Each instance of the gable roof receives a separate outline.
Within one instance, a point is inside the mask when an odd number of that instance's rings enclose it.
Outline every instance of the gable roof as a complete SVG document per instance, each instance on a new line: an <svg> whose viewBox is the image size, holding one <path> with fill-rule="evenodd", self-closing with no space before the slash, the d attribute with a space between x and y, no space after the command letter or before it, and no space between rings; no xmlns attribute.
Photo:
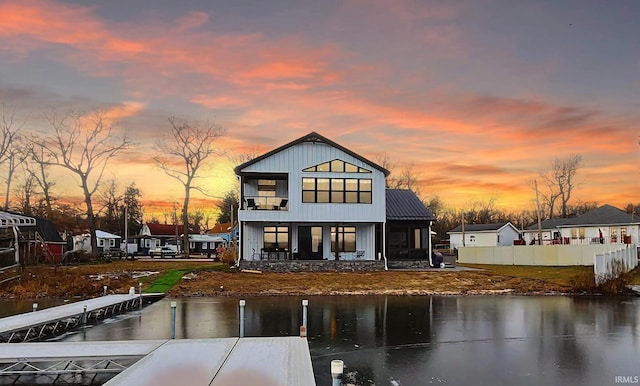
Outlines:
<svg viewBox="0 0 640 386"><path fill-rule="evenodd" d="M566 227L578 225L608 225L629 224L631 223L636 224L640 224L640 218L637 216L633 216L615 207L607 204L591 210L581 215L569 220L571 220L565 224L559 226L562 227Z"/></svg>
<svg viewBox="0 0 640 386"><path fill-rule="evenodd" d="M548 219L541 221L541 229L544 230L556 229L559 226L564 225L571 222L573 219L566 218L562 218L560 219ZM525 230L533 230L537 231L538 230L538 226L537 222L536 222L531 225L525 228Z"/></svg>
<svg viewBox="0 0 640 386"><path fill-rule="evenodd" d="M436 220L435 216L432 213L411 190L403 189L386 189L386 216L387 220L409 220L432 221Z"/></svg>
<svg viewBox="0 0 640 386"><path fill-rule="evenodd" d="M104 231L100 230L96 230L96 238L113 239L120 239L121 237L121 236L109 233L109 232Z"/></svg>
<svg viewBox="0 0 640 386"><path fill-rule="evenodd" d="M519 230L509 222L503 223L479 224L465 224L465 232L491 232L498 231L509 224L512 227L517 231ZM461 225L446 233L462 233L462 226Z"/></svg>
<svg viewBox="0 0 640 386"><path fill-rule="evenodd" d="M50 221L46 219L40 217L36 217L36 230L45 241L50 242L59 243L63 243L64 241L58 231L54 224Z"/></svg>
<svg viewBox="0 0 640 386"><path fill-rule="evenodd" d="M640 224L640 217L631 215L622 210L607 204L591 210L579 216L572 218L548 219L541 222L541 229L546 230L552 229L573 227L583 225L611 225L634 224ZM525 228L528 230L538 230L537 222Z"/></svg>
<svg viewBox="0 0 640 386"><path fill-rule="evenodd" d="M312 132L306 135L288 143L255 158L235 167L234 172L238 175L242 175L242 170L245 168L261 161L288 148L304 142L325 143L346 153L380 171L387 177L390 173L388 170L367 159L329 139L315 132Z"/></svg>
<svg viewBox="0 0 640 386"><path fill-rule="evenodd" d="M209 234L228 233L229 233L233 230L230 222L226 222L228 223L223 223L214 225L214 226L205 233ZM234 227L238 223L234 221Z"/></svg>
<svg viewBox="0 0 640 386"><path fill-rule="evenodd" d="M176 225L172 224L148 223L146 223L152 236L174 236L175 238L176 232ZM183 225L177 225L177 233L182 235L183 231Z"/></svg>

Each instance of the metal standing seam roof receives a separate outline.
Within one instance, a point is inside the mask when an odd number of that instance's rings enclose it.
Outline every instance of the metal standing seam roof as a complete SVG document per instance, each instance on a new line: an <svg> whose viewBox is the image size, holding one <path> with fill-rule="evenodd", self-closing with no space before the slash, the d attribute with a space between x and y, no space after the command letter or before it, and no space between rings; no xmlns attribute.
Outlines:
<svg viewBox="0 0 640 386"><path fill-rule="evenodd" d="M432 213L411 190L403 189L386 189L386 216L387 220L402 220L435 221L436 219Z"/></svg>
<svg viewBox="0 0 640 386"><path fill-rule="evenodd" d="M288 143L235 167L234 172L238 175L242 175L242 170L247 167L271 156L283 150L304 142L310 142L325 143L346 153L380 171L387 177L390 173L388 170L358 154L331 140L315 132L312 132L306 135Z"/></svg>

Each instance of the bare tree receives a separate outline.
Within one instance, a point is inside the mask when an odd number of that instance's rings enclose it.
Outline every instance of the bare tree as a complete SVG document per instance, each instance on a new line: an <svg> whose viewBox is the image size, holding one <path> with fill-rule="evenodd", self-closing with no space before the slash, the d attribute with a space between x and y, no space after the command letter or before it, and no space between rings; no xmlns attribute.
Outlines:
<svg viewBox="0 0 640 386"><path fill-rule="evenodd" d="M123 234L122 229L123 225L120 221L124 206L124 195L120 192L119 187L115 179L111 179L108 183L103 185L97 192L98 201L101 206L99 213L101 225L105 230L119 234Z"/></svg>
<svg viewBox="0 0 640 386"><path fill-rule="evenodd" d="M24 149L22 136L18 134L14 136L12 141L9 145L9 147L5 153L4 163L7 165L6 184L4 211L8 210L11 187L16 170L27 159L27 154Z"/></svg>
<svg viewBox="0 0 640 386"><path fill-rule="evenodd" d="M154 158L160 168L169 176L179 181L184 186L184 198L181 216L183 224L183 239L184 253L188 255L189 251L188 233L189 215L188 209L191 191L195 190L207 195L203 188L197 184L197 179L201 177L198 173L208 158L212 156L220 156L225 153L214 146L215 141L226 133L225 129L219 125L209 122L195 122L191 123L171 116L169 120L171 127L169 138L163 138L156 143L155 148L158 154Z"/></svg>
<svg viewBox="0 0 640 386"><path fill-rule="evenodd" d="M48 215L52 213L54 200L55 202L57 198L53 196L52 189L56 184L55 181L51 180L49 175L48 170L53 159L45 150L45 147L37 145L38 138L34 138L29 142L28 150L31 161L27 163L28 172L32 175L34 179L41 191L45 212Z"/></svg>
<svg viewBox="0 0 640 386"><path fill-rule="evenodd" d="M32 201L35 195L39 193L35 190L37 189L37 184L34 177L32 173L29 172L27 168L23 166L25 170L24 177L24 181L15 188L15 193L14 193L17 198L17 207L20 212L28 216L33 215L33 206Z"/></svg>
<svg viewBox="0 0 640 386"><path fill-rule="evenodd" d="M92 254L97 255L96 222L92 199L94 194L101 185L103 174L109 161L132 145L131 140L125 135L117 136L117 126L103 114L99 113L88 115L73 112L69 112L61 116L53 113L45 117L54 131L52 135L40 137L34 144L37 153L45 155L42 160L33 160L42 164L61 167L69 171L79 178L79 186L83 192L88 225L90 230Z"/></svg>
<svg viewBox="0 0 640 386"><path fill-rule="evenodd" d="M581 167L582 157L580 154L573 154L563 158L555 158L550 170L541 172L540 174L544 181L547 190L544 192L540 192L549 210L549 218L553 218L555 209L555 203L559 198L561 207L560 216L565 219L568 215L568 205L574 189L577 185L576 177L578 169Z"/></svg>
<svg viewBox="0 0 640 386"><path fill-rule="evenodd" d="M16 168L25 160L22 137L20 131L25 124L25 122L18 123L14 112L8 112L5 108L4 104L1 105L0 130L0 164L8 164L8 169L6 179L7 185L5 199L4 210L8 210L10 188Z"/></svg>

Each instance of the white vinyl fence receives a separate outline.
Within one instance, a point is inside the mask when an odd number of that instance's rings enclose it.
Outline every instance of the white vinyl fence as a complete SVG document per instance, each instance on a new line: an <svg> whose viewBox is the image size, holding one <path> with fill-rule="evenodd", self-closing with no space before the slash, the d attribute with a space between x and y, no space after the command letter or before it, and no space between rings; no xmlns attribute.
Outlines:
<svg viewBox="0 0 640 386"><path fill-rule="evenodd" d="M614 251L594 254L594 272L596 285L599 285L606 281L617 277L623 272L627 272L634 269L638 264L637 250L634 246L633 248L628 247L626 248L622 248Z"/></svg>

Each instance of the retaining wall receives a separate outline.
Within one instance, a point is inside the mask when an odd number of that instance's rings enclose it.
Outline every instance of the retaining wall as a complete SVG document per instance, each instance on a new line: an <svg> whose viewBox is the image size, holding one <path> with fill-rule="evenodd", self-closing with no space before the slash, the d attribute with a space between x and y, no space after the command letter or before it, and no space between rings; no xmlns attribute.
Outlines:
<svg viewBox="0 0 640 386"><path fill-rule="evenodd" d="M241 260L240 265L240 269L245 269L258 270L268 272L355 272L378 271L384 271L384 261L378 260L347 260L343 261L315 260L292 260L280 261L274 260L270 261L266 260L260 261Z"/></svg>

